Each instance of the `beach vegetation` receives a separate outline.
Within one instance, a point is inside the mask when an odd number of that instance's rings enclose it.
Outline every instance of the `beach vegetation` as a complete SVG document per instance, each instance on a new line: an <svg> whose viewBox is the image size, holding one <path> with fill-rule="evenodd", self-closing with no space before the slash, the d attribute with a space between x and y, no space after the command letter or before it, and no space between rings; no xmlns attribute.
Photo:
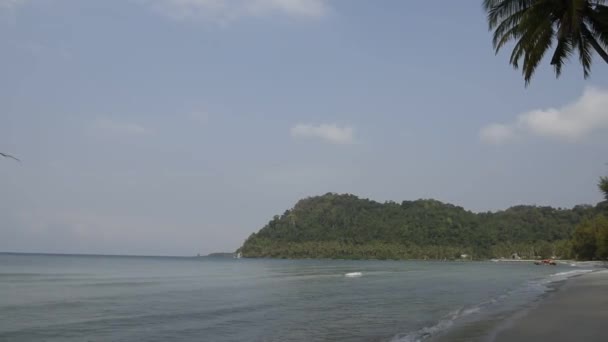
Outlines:
<svg viewBox="0 0 608 342"><path fill-rule="evenodd" d="M580 224L576 228L573 234L572 241L572 252L575 258L583 260L604 260L608 259L608 218L603 215L598 215L591 219L586 219Z"/></svg>
<svg viewBox="0 0 608 342"><path fill-rule="evenodd" d="M599 188L603 195L606 201L607 200L608 202L608 177L601 177L599 182L598 185Z"/></svg>

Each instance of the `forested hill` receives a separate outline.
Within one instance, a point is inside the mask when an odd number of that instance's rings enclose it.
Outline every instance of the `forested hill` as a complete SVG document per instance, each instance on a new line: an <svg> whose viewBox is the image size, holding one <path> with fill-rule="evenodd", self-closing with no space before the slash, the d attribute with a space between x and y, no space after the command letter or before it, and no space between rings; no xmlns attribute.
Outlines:
<svg viewBox="0 0 608 342"><path fill-rule="evenodd" d="M549 207L527 206L516 206L503 211L489 213L474 213L457 206L434 200L423 200L379 203L368 199L361 199L354 195L329 193L322 196L307 198L299 201L294 208L276 216L257 233L252 234L239 250L246 257L305 258L425 259L454 259L466 254L476 259L496 257L510 257L514 252L523 257L552 256L569 257L569 241L575 226L585 218L595 215L605 203L597 206L577 206L571 209L557 209Z"/></svg>

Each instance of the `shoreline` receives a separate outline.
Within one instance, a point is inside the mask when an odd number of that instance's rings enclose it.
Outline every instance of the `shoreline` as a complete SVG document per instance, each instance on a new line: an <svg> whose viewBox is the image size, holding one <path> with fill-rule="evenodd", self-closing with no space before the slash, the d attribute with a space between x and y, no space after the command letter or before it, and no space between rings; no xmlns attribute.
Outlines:
<svg viewBox="0 0 608 342"><path fill-rule="evenodd" d="M416 339L406 339L406 341L453 342L505 342L518 341L525 342L550 341L554 342L567 341L604 341L608 333L604 326L608 320L608 269L595 268L589 269L582 269L556 273L548 278L536 283L546 288L543 293L517 305L519 308L500 310L490 310L473 319L456 322L454 327L439 332L428 338Z"/></svg>
<svg viewBox="0 0 608 342"><path fill-rule="evenodd" d="M499 342L518 341L551 341L555 342L566 341L583 341L594 342L605 341L608 334L606 327L608 320L608 269L584 274L567 279L561 284L549 295L533 307L509 319L491 335L489 341Z"/></svg>
<svg viewBox="0 0 608 342"><path fill-rule="evenodd" d="M563 259L553 259L557 264L566 265L576 266L593 267L601 267L608 266L608 261L598 260L585 260ZM531 263L541 261L541 259L507 259L493 258L488 261L503 263Z"/></svg>

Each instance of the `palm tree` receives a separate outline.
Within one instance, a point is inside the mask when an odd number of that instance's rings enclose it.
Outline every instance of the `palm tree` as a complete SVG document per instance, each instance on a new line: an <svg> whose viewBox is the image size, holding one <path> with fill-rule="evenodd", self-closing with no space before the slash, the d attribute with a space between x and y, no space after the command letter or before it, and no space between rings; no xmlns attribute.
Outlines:
<svg viewBox="0 0 608 342"><path fill-rule="evenodd" d="M557 78L561 73L562 67L567 59L577 51L585 78L589 77L593 50L608 64L608 54L605 50L608 46L608 11L607 0L484 0L483 6L488 15L489 30L494 30L493 43L496 53L512 39L515 43L510 59L510 64L517 70L523 58L522 72L527 86L544 55L555 42L555 47L551 59Z"/></svg>

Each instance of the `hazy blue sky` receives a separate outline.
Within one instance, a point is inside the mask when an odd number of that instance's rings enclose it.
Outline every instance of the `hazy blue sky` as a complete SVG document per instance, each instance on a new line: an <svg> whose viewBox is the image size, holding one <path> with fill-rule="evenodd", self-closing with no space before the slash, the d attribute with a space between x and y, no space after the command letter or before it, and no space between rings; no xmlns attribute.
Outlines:
<svg viewBox="0 0 608 342"><path fill-rule="evenodd" d="M527 90L520 74L508 65L508 50L495 57L480 0L453 1L349 0L0 0L0 151L18 155L23 163L0 159L0 251L24 251L186 255L236 249L249 234L259 229L274 215L291 207L299 198L331 192L347 192L381 201L433 198L458 204L474 211L503 209L521 203L567 207L601 200L595 185L599 176L608 173L608 67L597 58L591 78L585 81L575 58L558 81L546 61Z"/></svg>

